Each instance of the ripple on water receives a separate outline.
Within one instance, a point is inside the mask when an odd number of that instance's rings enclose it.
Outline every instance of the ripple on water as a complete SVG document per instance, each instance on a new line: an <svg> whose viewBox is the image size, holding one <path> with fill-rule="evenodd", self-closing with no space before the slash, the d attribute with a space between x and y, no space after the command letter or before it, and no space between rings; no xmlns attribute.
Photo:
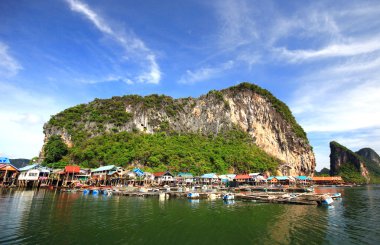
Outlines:
<svg viewBox="0 0 380 245"><path fill-rule="evenodd" d="M274 243L286 244L378 244L380 236L377 227L379 223L380 191L378 187L373 189L361 188L346 189L342 201L338 201L331 207L264 204L238 201L226 203L221 200L200 200L172 199L161 201L157 198L135 198L131 197L82 195L81 193L58 193L46 191L32 192L13 192L0 195L0 228L2 232L0 243L13 244L60 243L77 244L97 243L146 244L171 244L175 243L188 244L229 244L233 243L264 244Z"/></svg>

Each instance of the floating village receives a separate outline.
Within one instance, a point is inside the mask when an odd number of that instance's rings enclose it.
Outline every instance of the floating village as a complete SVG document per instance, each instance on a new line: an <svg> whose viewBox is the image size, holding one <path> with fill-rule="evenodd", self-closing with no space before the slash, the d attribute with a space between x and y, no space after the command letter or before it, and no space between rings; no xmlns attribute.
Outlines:
<svg viewBox="0 0 380 245"><path fill-rule="evenodd" d="M129 170L113 165L103 166L93 169L85 169L78 166L67 166L63 169L51 169L39 164L34 164L19 168L14 167L7 158L0 158L0 188L41 188L58 189L63 192L83 192L83 195L109 195L156 197L161 199L178 198L188 198L193 200L204 199L221 199L226 201L237 200L242 200L258 202L306 205L331 205L336 198L341 198L341 193L327 193L319 194L314 192L314 186L347 186L340 176L327 177L291 176L267 176L261 173L235 174L226 174L206 173L200 176L195 176L191 173L183 172L175 174L169 171L149 173L137 168Z"/></svg>

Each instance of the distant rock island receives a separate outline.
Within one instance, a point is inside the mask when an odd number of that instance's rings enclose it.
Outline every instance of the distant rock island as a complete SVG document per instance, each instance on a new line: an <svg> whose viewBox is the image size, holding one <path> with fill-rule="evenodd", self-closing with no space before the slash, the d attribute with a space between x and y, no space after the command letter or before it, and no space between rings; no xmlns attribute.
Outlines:
<svg viewBox="0 0 380 245"><path fill-rule="evenodd" d="M354 152L342 145L337 142L333 141L329 143L331 152L330 157L330 175L334 176L337 175L341 175L346 182L359 183L379 183L380 177L380 157L373 149L369 148L364 148L356 152Z"/></svg>
<svg viewBox="0 0 380 245"><path fill-rule="evenodd" d="M315 157L304 130L296 121L287 105L275 97L268 91L250 83L243 83L220 91L214 90L197 98L186 98L174 99L168 96L155 94L143 97L138 95L115 96L109 99L97 99L87 104L81 104L67 109L55 115L44 125L45 143L40 155L41 160L48 164L56 162L75 163L90 167L95 167L105 164L135 165L155 169L166 169L181 171L207 172L250 171L279 171L291 175L311 175L315 168ZM61 153L56 154L60 139L68 149L61 149Z"/></svg>
<svg viewBox="0 0 380 245"><path fill-rule="evenodd" d="M17 168L21 168L29 164L30 163L30 159L9 159L11 164Z"/></svg>

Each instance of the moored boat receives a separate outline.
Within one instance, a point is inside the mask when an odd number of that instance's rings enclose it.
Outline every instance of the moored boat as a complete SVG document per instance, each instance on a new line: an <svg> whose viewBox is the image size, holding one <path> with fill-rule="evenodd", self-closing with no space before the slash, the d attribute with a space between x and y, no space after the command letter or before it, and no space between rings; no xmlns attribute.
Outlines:
<svg viewBox="0 0 380 245"><path fill-rule="evenodd" d="M233 200L234 198L234 194L230 193L228 193L223 196L223 200Z"/></svg>
<svg viewBox="0 0 380 245"><path fill-rule="evenodd" d="M190 199L199 199L200 196L199 193L195 193L191 192L187 194L187 197Z"/></svg>
<svg viewBox="0 0 380 245"><path fill-rule="evenodd" d="M322 199L321 204L324 205L330 205L334 202L332 198L332 197L326 195L322 197Z"/></svg>
<svg viewBox="0 0 380 245"><path fill-rule="evenodd" d="M333 193L331 197L334 199L341 198L341 193L334 193L334 195Z"/></svg>

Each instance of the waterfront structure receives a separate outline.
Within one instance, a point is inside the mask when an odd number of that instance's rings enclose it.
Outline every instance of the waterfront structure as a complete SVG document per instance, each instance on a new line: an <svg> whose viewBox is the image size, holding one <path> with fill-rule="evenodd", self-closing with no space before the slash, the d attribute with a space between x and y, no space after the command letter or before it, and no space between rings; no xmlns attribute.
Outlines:
<svg viewBox="0 0 380 245"><path fill-rule="evenodd" d="M274 184L289 185L290 184L290 180L288 176L270 176L269 178L268 176L267 182L271 182L269 183Z"/></svg>
<svg viewBox="0 0 380 245"><path fill-rule="evenodd" d="M18 186L27 187L27 186L32 187L39 186L42 184L48 184L49 179L50 169L44 167L39 164L32 164L19 169L20 173L17 182Z"/></svg>
<svg viewBox="0 0 380 245"><path fill-rule="evenodd" d="M311 182L312 180L313 179L307 176L296 176L295 179L296 179L296 183L298 184L305 185L309 185Z"/></svg>
<svg viewBox="0 0 380 245"><path fill-rule="evenodd" d="M178 184L180 184L191 185L194 181L194 177L191 173L185 172L180 172L179 174L178 172L176 179Z"/></svg>
<svg viewBox="0 0 380 245"><path fill-rule="evenodd" d="M168 171L164 172L159 172L153 173L154 177L155 177L155 181L159 184L166 183L174 182L175 181L174 176L173 174L172 174Z"/></svg>
<svg viewBox="0 0 380 245"><path fill-rule="evenodd" d="M341 176L315 176L311 178L315 185L339 185L344 183L344 182Z"/></svg>
<svg viewBox="0 0 380 245"><path fill-rule="evenodd" d="M253 182L253 178L248 174L239 174L235 176L234 180L240 184L252 184Z"/></svg>
<svg viewBox="0 0 380 245"><path fill-rule="evenodd" d="M215 173L208 173L206 174L202 174L204 175L200 176L200 182L203 184L210 184L210 185L215 183L219 183L219 178L217 174Z"/></svg>
<svg viewBox="0 0 380 245"><path fill-rule="evenodd" d="M11 164L9 159L4 157L0 157L0 183L3 187L4 186L14 185L18 175L19 171L16 167Z"/></svg>
<svg viewBox="0 0 380 245"><path fill-rule="evenodd" d="M59 180L62 181L62 185L64 186L68 186L73 184L76 182L78 182L78 177L76 176L80 174L80 167L78 166L65 166L64 170L60 172L59 173Z"/></svg>
<svg viewBox="0 0 380 245"><path fill-rule="evenodd" d="M105 185L113 183L116 184L120 184L120 182L123 177L126 173L125 169L121 167L118 167L114 165L106 165L108 166L104 166L91 170L91 180L97 184Z"/></svg>

